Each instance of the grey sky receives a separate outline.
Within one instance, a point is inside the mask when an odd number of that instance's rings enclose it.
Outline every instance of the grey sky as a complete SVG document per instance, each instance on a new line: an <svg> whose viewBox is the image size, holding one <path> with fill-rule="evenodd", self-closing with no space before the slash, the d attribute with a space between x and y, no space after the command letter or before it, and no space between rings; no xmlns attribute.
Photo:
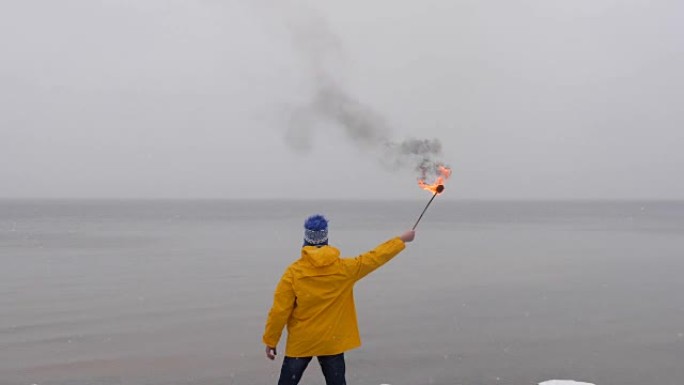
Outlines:
<svg viewBox="0 0 684 385"><path fill-rule="evenodd" d="M438 138L442 144L442 158L455 169L444 198L519 199L636 199L653 198L684 199L684 53L683 2L634 0L362 1L142 1L0 1L0 197L172 197L375 198L423 198L411 169L390 171L379 161L377 149L357 145L337 125L317 121L306 135L311 150L303 151L287 141L292 112L312 101L319 64L353 98L382 116L393 140ZM306 53L322 53L320 64Z"/></svg>

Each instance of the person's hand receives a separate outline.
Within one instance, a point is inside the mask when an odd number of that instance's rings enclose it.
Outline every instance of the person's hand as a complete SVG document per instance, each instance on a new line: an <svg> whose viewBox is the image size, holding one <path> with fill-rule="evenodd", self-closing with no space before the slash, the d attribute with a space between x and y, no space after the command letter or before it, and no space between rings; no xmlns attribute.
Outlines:
<svg viewBox="0 0 684 385"><path fill-rule="evenodd" d="M410 230L408 231L407 231L400 236L400 239L406 243L413 241L415 237L415 232L414 230Z"/></svg>
<svg viewBox="0 0 684 385"><path fill-rule="evenodd" d="M276 349L277 348L273 347L266 346L265 350L267 358L271 359L269 360L274 360L277 354Z"/></svg>

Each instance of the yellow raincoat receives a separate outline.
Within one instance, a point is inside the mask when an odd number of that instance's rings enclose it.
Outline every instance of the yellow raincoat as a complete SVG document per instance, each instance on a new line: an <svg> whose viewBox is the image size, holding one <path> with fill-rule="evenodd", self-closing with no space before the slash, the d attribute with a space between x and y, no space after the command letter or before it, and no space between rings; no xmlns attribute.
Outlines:
<svg viewBox="0 0 684 385"><path fill-rule="evenodd" d="M357 347L361 346L353 295L353 287L356 282L387 262L404 249L405 243L398 237L385 242L370 252L362 254L355 258L340 258L340 251L332 246L315 247L307 246L302 248L301 258L287 268L275 290L274 301L267 320L263 341L268 347L276 347L280 339L283 328L287 325L288 335L285 355L291 357L303 357L338 354Z"/></svg>

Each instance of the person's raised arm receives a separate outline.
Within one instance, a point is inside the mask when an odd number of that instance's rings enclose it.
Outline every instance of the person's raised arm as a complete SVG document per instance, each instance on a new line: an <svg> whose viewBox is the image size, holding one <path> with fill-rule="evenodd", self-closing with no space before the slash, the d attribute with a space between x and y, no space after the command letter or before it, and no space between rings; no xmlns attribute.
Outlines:
<svg viewBox="0 0 684 385"><path fill-rule="evenodd" d="M397 237L393 238L370 251L362 254L357 257L350 260L350 262L355 270L355 279L359 280L378 268L390 260L405 248L405 243L411 242L415 237L415 231L410 230Z"/></svg>

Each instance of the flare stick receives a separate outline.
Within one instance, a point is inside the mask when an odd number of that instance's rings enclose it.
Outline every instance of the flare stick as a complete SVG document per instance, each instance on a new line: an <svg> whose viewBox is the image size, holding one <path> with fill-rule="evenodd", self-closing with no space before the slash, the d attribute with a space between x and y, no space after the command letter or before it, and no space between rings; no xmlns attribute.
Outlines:
<svg viewBox="0 0 684 385"><path fill-rule="evenodd" d="M432 197L427 204L415 223L412 229L414 231L428 208L437 195L441 193L444 189L444 185L438 185L435 192Z"/></svg>

